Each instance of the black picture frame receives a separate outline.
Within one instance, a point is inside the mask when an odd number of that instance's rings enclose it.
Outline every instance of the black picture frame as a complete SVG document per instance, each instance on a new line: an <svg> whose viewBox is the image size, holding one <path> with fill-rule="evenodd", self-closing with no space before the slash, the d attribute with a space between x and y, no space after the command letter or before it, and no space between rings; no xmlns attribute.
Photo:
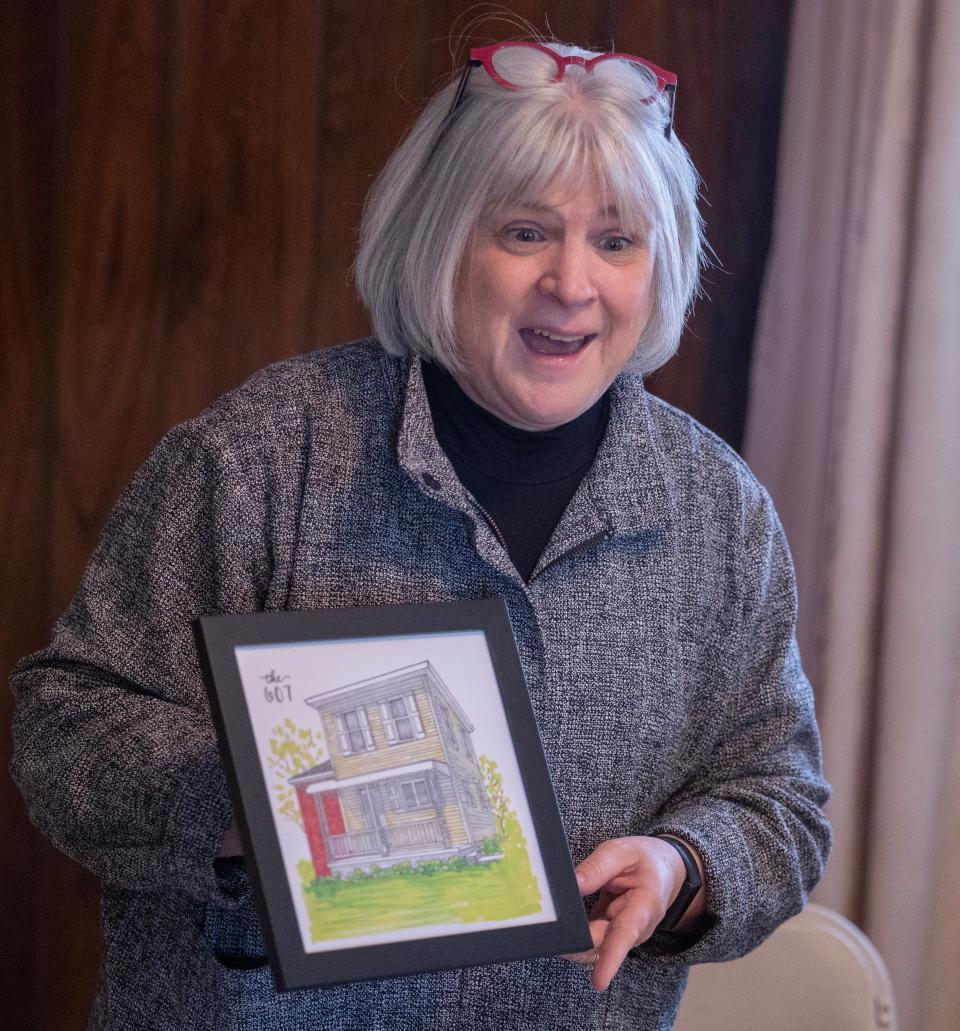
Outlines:
<svg viewBox="0 0 960 1031"><path fill-rule="evenodd" d="M201 617L195 625L200 658L275 981L280 991L585 951L592 947L586 916L505 604L499 598L438 603ZM356 933L329 931L349 918L351 892L388 890L431 899L418 913L438 911L438 922L419 927L355 928ZM495 902L476 903L474 915L451 923L449 913L429 893L443 880L455 898L460 878L471 883L458 903L467 908L486 879ZM512 891L510 905L540 906L540 910L485 920L508 896L499 880L522 870L524 892ZM293 870L297 814L310 858L297 860L299 894ZM294 759L303 767L318 740L328 758L289 777ZM372 669L422 652L424 660L369 675ZM308 708L314 710L323 735L298 725ZM473 693L468 716L463 698L468 680ZM502 768L480 753L494 747ZM496 793L496 775L510 789ZM316 913L325 906L335 920ZM266 724L287 713L272 729ZM479 791L473 769L481 770Z"/></svg>

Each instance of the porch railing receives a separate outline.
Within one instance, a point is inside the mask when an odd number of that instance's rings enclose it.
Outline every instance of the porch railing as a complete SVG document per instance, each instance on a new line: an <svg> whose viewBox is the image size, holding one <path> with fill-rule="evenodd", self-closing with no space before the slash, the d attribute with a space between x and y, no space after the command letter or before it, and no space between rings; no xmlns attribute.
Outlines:
<svg viewBox="0 0 960 1031"><path fill-rule="evenodd" d="M378 831L362 831L331 835L328 839L332 859L336 860L355 856L382 853L383 849Z"/></svg>
<svg viewBox="0 0 960 1031"><path fill-rule="evenodd" d="M415 851L445 844L442 824L438 819L398 825L371 831L349 832L328 837L331 858L335 860L367 855L388 855L398 852Z"/></svg>
<svg viewBox="0 0 960 1031"><path fill-rule="evenodd" d="M402 824L386 828L387 843L391 851L395 851L435 845L443 845L444 841L441 823L438 819L408 824Z"/></svg>

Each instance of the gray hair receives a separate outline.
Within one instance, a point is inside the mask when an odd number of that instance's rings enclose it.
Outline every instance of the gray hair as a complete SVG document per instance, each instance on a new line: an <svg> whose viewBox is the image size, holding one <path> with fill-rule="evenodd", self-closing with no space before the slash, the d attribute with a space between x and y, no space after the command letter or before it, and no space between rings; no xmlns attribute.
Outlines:
<svg viewBox="0 0 960 1031"><path fill-rule="evenodd" d="M359 294L370 313L375 334L390 354L417 353L454 372L459 369L454 303L458 270L471 235L485 211L538 199L553 182L595 174L628 230L648 233L655 248L652 309L630 367L646 375L672 357L696 293L704 253L703 224L696 205L698 177L687 151L673 133L664 134L670 111L663 95L650 100L649 83L628 64L615 59L602 62L592 74L571 65L562 80L514 90L497 85L481 68L474 69L463 101L448 124L445 120L458 84L452 80L432 99L373 185L364 208L355 274ZM591 51L551 42L550 47L562 55L597 56Z"/></svg>

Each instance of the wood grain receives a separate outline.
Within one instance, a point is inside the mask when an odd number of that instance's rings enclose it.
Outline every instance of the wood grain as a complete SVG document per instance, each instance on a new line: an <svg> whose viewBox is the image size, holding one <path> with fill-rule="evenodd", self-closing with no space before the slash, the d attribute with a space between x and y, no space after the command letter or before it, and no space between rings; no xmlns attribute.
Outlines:
<svg viewBox="0 0 960 1031"><path fill-rule="evenodd" d="M680 74L676 127L702 177L702 211L717 263L704 274L704 292L685 331L677 356L650 380L653 391L690 412L738 449L742 441L754 325L763 269L769 247L781 101L791 3L786 0L729 4L714 0L694 4L660 3L656 13L641 5L621 5L623 32L646 33L666 65Z"/></svg>
<svg viewBox="0 0 960 1031"><path fill-rule="evenodd" d="M52 493L56 464L55 388L57 369L55 342L57 257L56 219L59 160L56 90L58 12L54 2L0 5L0 125L5 126L0 157L0 189L5 215L0 241L0 537L5 544L0 570L0 669L5 682L16 658L43 645L57 607L52 596ZM7 776L0 778L0 902L4 931L0 939L0 1021L9 1028L78 1029L85 1025L99 958L96 885L92 876L62 856L29 825L20 796ZM10 755L11 694L0 691L0 768L7 769Z"/></svg>
<svg viewBox="0 0 960 1031"><path fill-rule="evenodd" d="M60 305L56 337L57 382L55 399L57 452L51 548L54 598L62 605L71 595L109 507L164 427L158 417L154 391L167 370L163 346L164 328L157 284L165 157L166 57L170 43L161 5L139 3L134 0L99 0L95 4L75 3L61 17L66 46L63 69L64 124L62 129L63 167L57 233L60 258L57 287Z"/></svg>
<svg viewBox="0 0 960 1031"><path fill-rule="evenodd" d="M319 60L324 12L318 4L263 4L253 0L222 4L198 4L177 2L165 179L167 183L158 293L163 294L165 366L161 414L166 425L196 414L211 399L268 361L315 347L317 213L321 189L318 148Z"/></svg>

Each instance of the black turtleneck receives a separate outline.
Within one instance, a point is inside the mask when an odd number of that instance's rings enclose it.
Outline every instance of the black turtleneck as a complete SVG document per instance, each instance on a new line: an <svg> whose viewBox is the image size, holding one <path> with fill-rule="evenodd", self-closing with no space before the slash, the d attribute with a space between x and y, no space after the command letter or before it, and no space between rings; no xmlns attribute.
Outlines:
<svg viewBox="0 0 960 1031"><path fill-rule="evenodd" d="M432 362L422 362L423 376L437 438L460 480L496 525L511 559L523 579L527 581L562 514L593 461L606 429L610 401L606 393L589 409L570 422L546 431L528 431L511 426L468 398L453 378Z"/></svg>

